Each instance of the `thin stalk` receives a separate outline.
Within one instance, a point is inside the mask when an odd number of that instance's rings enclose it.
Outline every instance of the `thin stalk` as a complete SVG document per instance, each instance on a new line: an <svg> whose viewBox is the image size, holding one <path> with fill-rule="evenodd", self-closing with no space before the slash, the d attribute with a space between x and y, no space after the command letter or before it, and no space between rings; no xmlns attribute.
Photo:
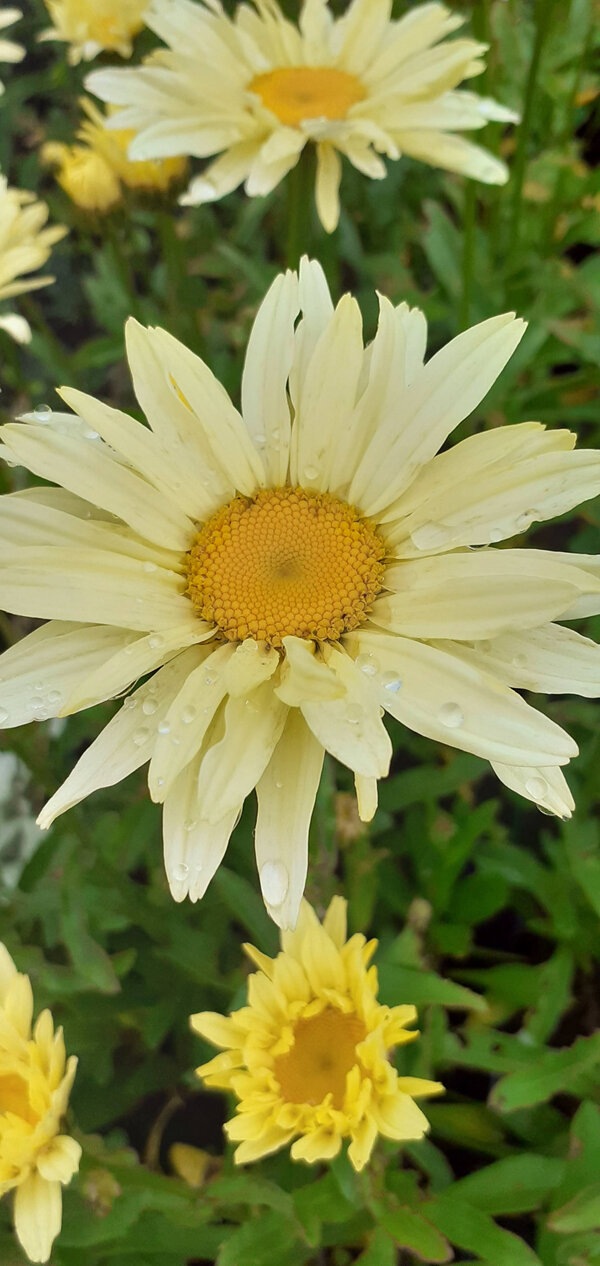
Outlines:
<svg viewBox="0 0 600 1266"><path fill-rule="evenodd" d="M576 62L572 85L565 111L564 122L558 140L559 147L566 150L569 138L574 134L574 118L577 107L577 97L589 50L593 27L592 5L588 2L588 18L585 37L582 46L581 53ZM552 244L555 225L561 207L564 188L567 173L565 167L561 166L558 172L553 194L547 211L547 235Z"/></svg>
<svg viewBox="0 0 600 1266"><path fill-rule="evenodd" d="M309 146L305 146L296 165L288 176L288 187L287 239L286 260L288 268L297 269L301 255L308 252L312 190L312 157Z"/></svg>
<svg viewBox="0 0 600 1266"><path fill-rule="evenodd" d="M518 243L522 206L523 186L528 154L540 61L545 41L550 28L553 0L537 0L536 9L536 31L533 50L526 83L524 103L521 125L518 130L517 145L513 167L513 181L512 200L509 235L509 250L513 253Z"/></svg>
<svg viewBox="0 0 600 1266"><path fill-rule="evenodd" d="M464 211L463 235L462 288L460 308L460 329L465 330L470 326L475 255L476 229L476 193L474 181L466 180Z"/></svg>

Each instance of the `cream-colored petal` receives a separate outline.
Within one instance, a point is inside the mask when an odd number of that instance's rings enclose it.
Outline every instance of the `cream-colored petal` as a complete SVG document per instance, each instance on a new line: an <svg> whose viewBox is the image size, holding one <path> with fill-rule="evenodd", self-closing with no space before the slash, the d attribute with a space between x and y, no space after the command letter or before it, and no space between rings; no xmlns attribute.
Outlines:
<svg viewBox="0 0 600 1266"><path fill-rule="evenodd" d="M265 481L264 465L239 414L231 402L225 390L204 362L165 331L155 330L156 344L164 358L166 367L193 413L216 460L229 474L231 480L238 491L251 496Z"/></svg>
<svg viewBox="0 0 600 1266"><path fill-rule="evenodd" d="M451 14L445 4L434 2L419 5L405 14L395 23L384 46L362 74L366 82L376 88L382 83L389 74L422 50L439 41L463 24L464 20L463 15Z"/></svg>
<svg viewBox="0 0 600 1266"><path fill-rule="evenodd" d="M99 670L101 676L103 667L116 652L129 646L137 638L134 632L108 626L81 626L64 622L54 621L40 627L4 652L0 659L0 723L7 728L59 715L70 695L89 674Z"/></svg>
<svg viewBox="0 0 600 1266"><path fill-rule="evenodd" d="M270 681L251 691L248 697L233 697L228 700L224 714L225 732L219 740L209 747L202 761L198 781L198 800L202 808L201 816L214 824L242 802L258 783L269 761L282 732L288 709L275 695Z"/></svg>
<svg viewBox="0 0 600 1266"><path fill-rule="evenodd" d="M373 818L377 809L378 801L378 784L376 778L367 778L359 774L355 774L355 787L359 817L364 822L370 822Z"/></svg>
<svg viewBox="0 0 600 1266"><path fill-rule="evenodd" d="M41 545L37 547L23 547L13 550L9 561L0 565L0 604L5 610L24 616L91 623L109 623L125 629L160 630L185 622L189 614L189 600L183 595L183 581L175 573L116 554L97 550L88 554L85 550Z"/></svg>
<svg viewBox="0 0 600 1266"><path fill-rule="evenodd" d="M596 584L600 579L600 554L572 554L559 550L536 549L528 551L532 558L538 558L542 567L548 561L577 567L579 571L585 572L591 581L589 590L573 601L567 610L562 613L562 620L580 620L592 615L600 615L600 595L596 588Z"/></svg>
<svg viewBox="0 0 600 1266"><path fill-rule="evenodd" d="M171 893L175 901L182 902L187 896L193 903L201 899L225 854L230 837L241 812L240 803L213 824L201 819L198 797L198 776L201 760L201 755L191 762L176 778L165 800L163 814L164 865Z"/></svg>
<svg viewBox="0 0 600 1266"><path fill-rule="evenodd" d="M324 752L320 743L314 738L297 709L293 708L288 713L284 729L268 765L257 786L258 810L255 835L256 859L261 886L267 910L279 927L286 929L295 927L306 878L308 855L308 831L321 774Z"/></svg>
<svg viewBox="0 0 600 1266"><path fill-rule="evenodd" d="M297 275L288 271L275 279L260 306L249 337L242 380L242 415L255 444L264 457L267 481L276 486L285 484L287 477L291 428L290 411L287 393L287 382L294 354L294 327L299 308Z"/></svg>
<svg viewBox="0 0 600 1266"><path fill-rule="evenodd" d="M353 0L342 17L337 21L335 31L335 40L337 55L336 61L340 68L351 74L361 76L378 53L384 41L385 37L389 37L389 23L392 5L390 0Z"/></svg>
<svg viewBox="0 0 600 1266"><path fill-rule="evenodd" d="M274 688L277 695L283 702L293 707L308 702L338 699L345 695L345 687L316 651L315 643L290 635L283 638L285 653L278 682Z"/></svg>
<svg viewBox="0 0 600 1266"><path fill-rule="evenodd" d="M397 403L396 412L383 421L370 444L351 484L349 499L360 506L365 514L374 515L385 509L408 487L420 466L433 457L452 430L477 407L513 353L525 330L525 323L509 313L485 321L460 334L430 359Z"/></svg>
<svg viewBox="0 0 600 1266"><path fill-rule="evenodd" d="M208 166L200 175L193 178L186 192L180 199L181 205L196 205L217 200L236 189L247 177L262 145L262 137L241 141L233 145Z"/></svg>
<svg viewBox="0 0 600 1266"><path fill-rule="evenodd" d="M500 780L512 790L532 801L540 808L565 820L570 818L575 808L575 803L565 778L559 766L522 767L492 761L491 765Z"/></svg>
<svg viewBox="0 0 600 1266"><path fill-rule="evenodd" d="M592 698L600 697L600 645L568 628L554 623L520 633L510 633L483 643L476 643L471 647L454 646L453 651L484 670L491 673L504 683L520 689L550 693L567 693Z"/></svg>
<svg viewBox="0 0 600 1266"><path fill-rule="evenodd" d="M198 657L198 664L183 681L156 735L148 776L148 784L152 799L160 803L164 801L178 775L197 754L218 709L227 692L225 671L235 652L231 643L216 648L206 647Z"/></svg>
<svg viewBox="0 0 600 1266"><path fill-rule="evenodd" d="M328 325L333 314L333 306L328 286L322 266L316 261L303 256L299 268L299 299L302 318L296 327L293 363L290 370L289 383L291 401L296 414L301 410L308 367L318 342ZM298 478L297 447L299 435L299 429L295 424L292 429L292 438L290 462L291 468L290 478L292 483Z"/></svg>
<svg viewBox="0 0 600 1266"><path fill-rule="evenodd" d="M331 647L326 657L328 665L335 673L347 692L341 700L301 704L301 710L307 723L323 747L356 773L369 777L379 778L387 775L392 753L391 742L379 714L379 704L364 675L343 650Z"/></svg>
<svg viewBox="0 0 600 1266"><path fill-rule="evenodd" d="M17 424L5 424L0 433L3 441L14 460L24 465L35 474L59 484L116 515L145 537L163 547L186 550L190 542L189 520L172 501L167 499L135 471L126 467L112 457L108 448L91 441L65 435L49 427Z"/></svg>
<svg viewBox="0 0 600 1266"><path fill-rule="evenodd" d="M433 129L419 128L408 130L394 129L394 137L402 152L432 165L456 172L488 184L501 185L508 181L509 171L505 163L483 148L459 136Z"/></svg>
<svg viewBox="0 0 600 1266"><path fill-rule="evenodd" d="M335 466L340 437L354 406L363 356L362 320L357 301L349 295L344 295L318 341L305 370L303 385L294 423L295 447L292 459L291 478L293 483L297 481L304 487L326 491L329 487Z"/></svg>
<svg viewBox="0 0 600 1266"><path fill-rule="evenodd" d="M66 694L66 700L60 711L60 715L67 715L103 700L118 696L140 678L159 668L186 647L203 642L214 636L214 629L198 619L191 608L188 620L160 633L149 633L142 637L127 632L128 642L102 662L97 668L81 677L70 692Z"/></svg>
<svg viewBox="0 0 600 1266"><path fill-rule="evenodd" d="M32 335L31 327L26 319L19 314L15 313L5 313L0 316L0 329L4 330L14 341L20 344L25 345L31 341Z"/></svg>
<svg viewBox="0 0 600 1266"><path fill-rule="evenodd" d="M342 172L342 166L340 156L335 147L327 141L322 141L317 146L317 166L315 190L315 199L318 214L323 227L327 233L333 232L337 226L340 212L339 189Z"/></svg>
<svg viewBox="0 0 600 1266"><path fill-rule="evenodd" d="M376 625L409 637L469 640L493 638L503 633L538 626L562 614L581 592L596 592L598 583L578 568L555 562L550 557L541 560L537 551L503 549L440 555L398 563L386 569L385 584L396 592L375 601L370 618Z"/></svg>
<svg viewBox="0 0 600 1266"><path fill-rule="evenodd" d="M202 648L190 647L162 668L132 695L85 752L60 788L45 805L38 818L38 824L44 829L48 828L55 818L99 788L112 786L150 759L155 745L158 725L163 722L170 705L188 674L193 671L202 655ZM148 703L153 710L148 712Z"/></svg>
<svg viewBox="0 0 600 1266"><path fill-rule="evenodd" d="M225 685L227 693L233 696L247 695L258 686L272 677L279 665L280 659L278 651L266 643L258 643L252 638L247 638L235 648L235 652L225 667Z"/></svg>
<svg viewBox="0 0 600 1266"><path fill-rule="evenodd" d="M37 1157L37 1169L42 1178L50 1182L58 1182L64 1185L70 1182L73 1176L78 1171L82 1150L81 1145L74 1139L67 1135L58 1135L53 1140L50 1146Z"/></svg>
<svg viewBox="0 0 600 1266"><path fill-rule="evenodd" d="M14 1207L15 1230L21 1246L30 1260L35 1263L45 1262L49 1259L53 1243L60 1230L62 1218L62 1200L60 1183L56 1181L48 1182L39 1174L34 1172L18 1186L15 1194Z"/></svg>
<svg viewBox="0 0 600 1266"><path fill-rule="evenodd" d="M577 753L577 745L559 726L531 707L518 695L496 679L444 650L416 641L364 630L346 639L352 653L369 654L378 674L369 678L377 702L405 726L429 738L489 759L530 766L544 764L563 765Z"/></svg>
<svg viewBox="0 0 600 1266"><path fill-rule="evenodd" d="M245 184L245 191L250 196L266 196L282 181L291 169L295 167L306 142L306 138L301 131L290 129L282 129L283 134L275 132L265 144L254 161ZM281 145L273 145L273 141L282 141ZM282 149L276 158L277 149Z"/></svg>

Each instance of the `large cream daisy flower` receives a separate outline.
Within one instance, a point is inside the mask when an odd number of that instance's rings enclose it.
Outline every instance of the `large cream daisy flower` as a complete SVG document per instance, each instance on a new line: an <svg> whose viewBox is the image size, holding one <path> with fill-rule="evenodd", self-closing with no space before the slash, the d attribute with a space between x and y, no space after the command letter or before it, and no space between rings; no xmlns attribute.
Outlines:
<svg viewBox="0 0 600 1266"><path fill-rule="evenodd" d="M379 1003L377 968L369 965L378 942L358 933L347 940L346 901L334 896L321 925L312 907L303 900L295 932L283 932L281 952L272 960L249 944L243 947L258 969L248 980L248 1004L226 1017L208 1011L191 1016L192 1029L222 1051L196 1072L208 1085L230 1090L238 1097L237 1115L224 1126L229 1138L237 1142L236 1163L253 1162L291 1143L291 1158L311 1163L336 1157L345 1139L349 1140L348 1157L356 1170L361 1170L369 1159L378 1134L399 1141L422 1139L430 1125L414 1099L442 1093L442 1084L415 1077L399 1076L389 1059L392 1048L416 1040L419 1032L406 1026L416 1023L416 1008L410 1003L390 1008Z"/></svg>
<svg viewBox="0 0 600 1266"><path fill-rule="evenodd" d="M392 752L383 711L421 734L490 759L501 779L550 811L568 815L573 804L560 768L578 751L571 737L512 690L600 692L600 651L593 643L553 621L600 610L600 568L596 558L494 546L600 491L600 454L573 451L574 436L530 422L476 435L435 456L455 426L476 408L520 341L525 324L510 314L492 318L458 336L424 365L426 326L422 312L381 299L378 332L364 351L358 303L346 294L334 310L320 265L303 261L299 272L278 276L261 306L249 339L239 413L205 364L164 331L127 324L127 348L137 397L150 427L72 388L59 393L75 413L37 421L34 415L2 429L5 456L63 488L32 488L0 499L0 603L14 614L51 619L0 659L0 705L5 725L70 713L138 686L39 815L42 827L99 787L109 786L149 760L150 795L164 805L165 860L174 898L200 898L220 861L246 796L257 789L256 853L264 900L277 923L293 927L306 878L308 830L325 750L354 770L361 817L370 819Z"/></svg>
<svg viewBox="0 0 600 1266"><path fill-rule="evenodd" d="M248 195L267 195L295 165L306 143L313 141L317 151L316 203L325 230L332 231L338 222L342 154L365 175L378 180L387 174L381 154L395 160L403 154L491 183L505 183L507 167L489 153L454 133L482 128L489 119L516 121L516 115L492 100L455 88L462 80L481 73L486 46L471 39L441 42L464 21L438 2L418 6L399 21L390 22L391 0L353 0L343 18L335 21L325 0L304 0L298 27L286 19L274 0L255 0L255 9L242 3L231 20L218 3L183 0L151 0L144 20L168 46L139 68L98 70L88 78L88 86L104 100L127 108L121 126L133 127L138 134L130 149L131 158L222 155L191 183L183 202L198 203L219 199L244 181Z"/></svg>
<svg viewBox="0 0 600 1266"><path fill-rule="evenodd" d="M51 276L25 277L46 263L52 246L68 232L64 226L47 226L48 208L44 202L36 200L34 193L8 186L6 178L0 174L0 303L4 300L49 284L55 279ZM17 314L0 312L0 328L10 334L16 341L27 342L31 337L31 331L25 319Z"/></svg>
<svg viewBox="0 0 600 1266"><path fill-rule="evenodd" d="M40 1014L32 1030L33 997L29 977L18 973L5 945L0 942L0 1197L14 1190L14 1217L16 1234L25 1252L32 1262L45 1262L49 1258L54 1240L60 1230L62 1217L61 1185L68 1184L79 1166L81 1147L76 1140L60 1132L61 1121L66 1111L77 1065L75 1056L67 1057L61 1028L55 1032L51 1014L47 1009Z"/></svg>
<svg viewBox="0 0 600 1266"><path fill-rule="evenodd" d="M21 45L13 41L0 37L0 62L16 64L20 62L25 55L25 48ZM15 8L0 6L0 31L2 31L22 17L21 11ZM0 79L0 95L4 94L4 85Z"/></svg>

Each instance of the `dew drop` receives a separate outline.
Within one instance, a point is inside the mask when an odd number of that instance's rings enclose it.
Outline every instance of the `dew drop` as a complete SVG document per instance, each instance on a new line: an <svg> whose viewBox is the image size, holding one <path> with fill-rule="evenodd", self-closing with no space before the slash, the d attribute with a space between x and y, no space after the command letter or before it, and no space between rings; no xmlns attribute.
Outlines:
<svg viewBox="0 0 600 1266"><path fill-rule="evenodd" d="M142 728L134 733L133 738L133 742L135 746L140 746L145 743L149 736L149 730L146 728Z"/></svg>
<svg viewBox="0 0 600 1266"><path fill-rule="evenodd" d="M525 783L525 789L528 795L534 800L538 800L544 797L548 790L548 785L545 778L536 775L527 779Z"/></svg>
<svg viewBox="0 0 600 1266"><path fill-rule="evenodd" d="M516 653L513 658L513 666L518 669L524 669L527 664L527 656L523 653Z"/></svg>
<svg viewBox="0 0 600 1266"><path fill-rule="evenodd" d="M463 724L464 718L464 714L458 703L454 702L448 702L441 706L438 714L438 718L441 723L448 728L453 729L458 728Z"/></svg>
<svg viewBox="0 0 600 1266"><path fill-rule="evenodd" d="M257 433L254 437L255 443L259 446L263 447L266 443L266 435L262 433Z"/></svg>
<svg viewBox="0 0 600 1266"><path fill-rule="evenodd" d="M93 440L100 438L98 432L92 429L86 429L84 432L84 437L88 439Z"/></svg>
<svg viewBox="0 0 600 1266"><path fill-rule="evenodd" d="M187 833L189 833L195 829L198 824L196 819L187 819L184 824L184 828ZM196 869L200 869L200 867L196 867Z"/></svg>
<svg viewBox="0 0 600 1266"><path fill-rule="evenodd" d="M9 713L4 708L0 708L0 725L4 725L9 719Z"/></svg>
<svg viewBox="0 0 600 1266"><path fill-rule="evenodd" d="M382 675L381 681L384 688L388 693L392 694L396 693L401 689L402 681L396 672L388 671Z"/></svg>
<svg viewBox="0 0 600 1266"><path fill-rule="evenodd" d="M379 669L379 662L371 652L368 652L363 654L359 654L356 659L356 666L367 676L375 676Z"/></svg>
<svg viewBox="0 0 600 1266"><path fill-rule="evenodd" d="M155 650L159 650L164 647L165 641L163 637L159 635L152 635L148 640L148 644L150 649Z"/></svg>
<svg viewBox="0 0 600 1266"><path fill-rule="evenodd" d="M273 442L277 443L280 438L280 428L276 428L272 430L271 435Z"/></svg>
<svg viewBox="0 0 600 1266"><path fill-rule="evenodd" d="M143 568L144 572L150 574L157 571L158 569L156 564L150 561L143 562Z"/></svg>
<svg viewBox="0 0 600 1266"><path fill-rule="evenodd" d="M268 905L275 907L280 906L285 899L289 886L289 875L284 865L278 861L267 861L260 870L260 882L264 898Z"/></svg>
<svg viewBox="0 0 600 1266"><path fill-rule="evenodd" d="M283 781L279 780L275 780L275 785L276 789L280 790L282 789L284 785Z"/></svg>
<svg viewBox="0 0 600 1266"><path fill-rule="evenodd" d="M39 681L34 684L34 690L39 693L43 692L44 688L44 686L42 682Z"/></svg>
<svg viewBox="0 0 600 1266"><path fill-rule="evenodd" d="M181 717L182 723L187 725L191 723L195 718L197 714L197 709L192 705L188 705L183 711Z"/></svg>
<svg viewBox="0 0 600 1266"><path fill-rule="evenodd" d="M503 538L503 533L501 529L497 528L492 528L489 533L489 538L490 542L495 544L500 542Z"/></svg>
<svg viewBox="0 0 600 1266"><path fill-rule="evenodd" d="M189 868L187 864L183 862L175 864L173 871L174 878L179 882L184 882L187 878L189 872Z"/></svg>
<svg viewBox="0 0 600 1266"><path fill-rule="evenodd" d="M138 700L132 697L128 697L124 702L123 709L130 711L134 709L138 706Z"/></svg>
<svg viewBox="0 0 600 1266"><path fill-rule="evenodd" d="M147 697L142 704L142 710L145 715L149 716L154 714L158 707L158 701L152 697Z"/></svg>
<svg viewBox="0 0 600 1266"><path fill-rule="evenodd" d="M48 703L53 706L61 701L62 697L61 692L54 690L49 692L47 699Z"/></svg>
<svg viewBox="0 0 600 1266"><path fill-rule="evenodd" d="M45 423L49 421L52 411L50 406L44 403L36 406L33 412L33 415L37 422Z"/></svg>
<svg viewBox="0 0 600 1266"><path fill-rule="evenodd" d="M430 549L445 545L451 540L454 533L454 528L441 522L426 522L410 532L410 538L413 544L417 549L422 550Z"/></svg>
<svg viewBox="0 0 600 1266"><path fill-rule="evenodd" d="M346 711L346 718L349 724L355 726L359 725L363 716L363 710L361 706L357 704L350 704Z"/></svg>
<svg viewBox="0 0 600 1266"><path fill-rule="evenodd" d="M170 730L170 724L166 721L161 721L158 725L157 729L159 734L164 735L169 734Z"/></svg>
<svg viewBox="0 0 600 1266"><path fill-rule="evenodd" d="M212 686L217 682L218 678L218 673L211 671L206 672L204 680L207 686Z"/></svg>
<svg viewBox="0 0 600 1266"><path fill-rule="evenodd" d="M307 480L313 480L317 478L319 473L319 469L316 465L310 464L304 468L304 475Z"/></svg>

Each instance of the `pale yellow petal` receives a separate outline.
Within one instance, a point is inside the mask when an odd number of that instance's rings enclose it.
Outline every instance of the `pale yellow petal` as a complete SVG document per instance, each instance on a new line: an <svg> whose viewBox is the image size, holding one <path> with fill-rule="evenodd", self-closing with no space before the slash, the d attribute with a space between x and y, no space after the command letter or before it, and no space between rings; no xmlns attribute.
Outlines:
<svg viewBox="0 0 600 1266"><path fill-rule="evenodd" d="M275 695L271 683L267 682L254 690L248 697L230 698L225 707L224 718L225 732L219 740L210 746L201 763L198 782L198 800L202 808L201 816L214 824L240 804L254 788L263 774L282 732L288 709Z"/></svg>
<svg viewBox="0 0 600 1266"><path fill-rule="evenodd" d="M50 1182L59 1182L64 1185L70 1182L73 1176L78 1171L82 1150L81 1145L74 1139L67 1135L58 1135L52 1141L48 1148L40 1154L37 1160L37 1169L42 1178Z"/></svg>
<svg viewBox="0 0 600 1266"><path fill-rule="evenodd" d="M522 767L492 761L491 765L500 780L511 789L536 804L542 809L565 820L570 818L575 808L575 803L562 770L556 766L528 766Z"/></svg>
<svg viewBox="0 0 600 1266"><path fill-rule="evenodd" d="M288 272L275 279L260 306L249 337L242 380L242 415L256 446L264 455L267 479L276 486L284 484L287 478L291 429L290 411L287 393L287 382L294 354L294 325L299 311L298 280L294 273Z"/></svg>
<svg viewBox="0 0 600 1266"><path fill-rule="evenodd" d="M14 1207L15 1230L21 1246L30 1260L35 1263L45 1262L49 1259L53 1243L60 1230L62 1218L62 1201L60 1183L56 1181L47 1181L40 1175L34 1172L18 1186L15 1194Z"/></svg>
<svg viewBox="0 0 600 1266"><path fill-rule="evenodd" d="M364 676L344 652L331 647L327 656L328 667L332 669L346 690L345 698L333 701L304 703L300 706L305 720L323 747L356 773L369 777L380 778L387 773L392 753L391 742L379 715L379 705Z"/></svg>
<svg viewBox="0 0 600 1266"><path fill-rule="evenodd" d="M241 812L241 803L235 806L218 821L211 824L201 817L202 806L198 798L198 776L201 760L199 755L178 775L166 797L163 810L163 837L165 870L173 899L181 903L187 896L194 903L202 898L225 854L230 838Z"/></svg>
<svg viewBox="0 0 600 1266"><path fill-rule="evenodd" d="M333 232L337 226L340 212L339 189L342 173L342 169L340 156L335 147L327 141L322 141L317 146L317 170L315 190L315 197L318 214L324 229L329 233Z"/></svg>

